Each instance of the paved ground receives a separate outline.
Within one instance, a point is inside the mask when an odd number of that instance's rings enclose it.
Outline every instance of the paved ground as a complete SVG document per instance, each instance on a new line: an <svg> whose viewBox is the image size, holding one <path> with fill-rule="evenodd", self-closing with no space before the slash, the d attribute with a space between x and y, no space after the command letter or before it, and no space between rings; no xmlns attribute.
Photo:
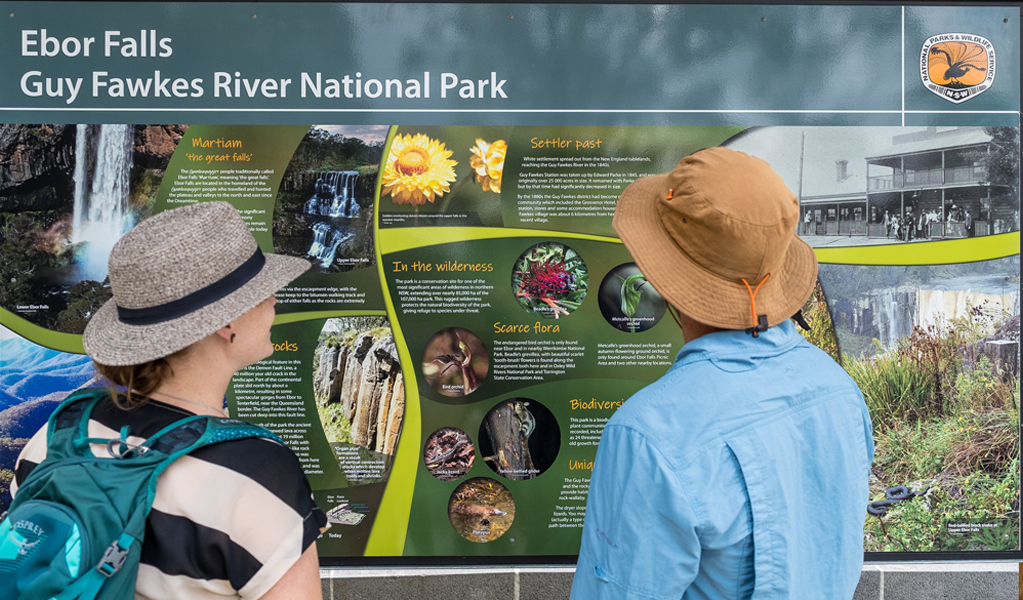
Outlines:
<svg viewBox="0 0 1023 600"><path fill-rule="evenodd" d="M574 568L570 566L551 566L547 567L379 568L321 568L323 599L328 600L418 600L438 598L470 598L476 600L568 600ZM1016 600L1018 592L1018 562L960 562L956 563L872 563L865 566L853 600ZM810 600L834 600L822 598Z"/></svg>

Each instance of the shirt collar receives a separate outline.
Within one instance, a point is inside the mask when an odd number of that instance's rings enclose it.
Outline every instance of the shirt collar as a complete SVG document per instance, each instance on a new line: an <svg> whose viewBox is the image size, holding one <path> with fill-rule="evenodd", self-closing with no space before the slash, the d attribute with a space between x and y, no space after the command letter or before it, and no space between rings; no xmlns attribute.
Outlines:
<svg viewBox="0 0 1023 600"><path fill-rule="evenodd" d="M794 324L791 320L785 320L754 337L742 330L724 330L706 334L684 345L676 357L675 366L700 360L733 359L747 358L751 360L774 356L790 349L803 340L802 336L796 331Z"/></svg>

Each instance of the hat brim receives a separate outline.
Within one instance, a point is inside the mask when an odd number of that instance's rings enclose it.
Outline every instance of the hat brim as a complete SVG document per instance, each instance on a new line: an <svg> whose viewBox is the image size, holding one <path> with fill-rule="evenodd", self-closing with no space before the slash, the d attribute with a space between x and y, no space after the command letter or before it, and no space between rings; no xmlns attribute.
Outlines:
<svg viewBox="0 0 1023 600"><path fill-rule="evenodd" d="M310 263L304 259L274 254L266 254L264 267L249 281L226 297L180 317L164 322L147 325L130 325L119 321L116 303L112 299L104 304L89 321L83 336L83 344L88 355L98 363L109 366L137 365L170 355L208 336L262 302L310 268Z"/></svg>
<svg viewBox="0 0 1023 600"><path fill-rule="evenodd" d="M756 325L749 291L741 281L731 281L710 272L695 262L676 244L662 224L658 210L658 200L668 192L668 174L642 177L629 185L620 197L613 221L614 229L647 279L664 298L684 314L704 324L727 329L746 329ZM780 273L772 273L755 294L756 314L767 314L769 327L793 317L811 295L817 279L817 260L814 251L806 242L794 235L787 249ZM759 282L751 282L750 286L755 291Z"/></svg>

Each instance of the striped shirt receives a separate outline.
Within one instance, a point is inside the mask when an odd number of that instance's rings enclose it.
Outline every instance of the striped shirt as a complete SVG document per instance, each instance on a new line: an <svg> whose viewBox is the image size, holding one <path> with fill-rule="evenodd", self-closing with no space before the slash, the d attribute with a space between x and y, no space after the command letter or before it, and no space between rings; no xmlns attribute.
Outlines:
<svg viewBox="0 0 1023 600"><path fill-rule="evenodd" d="M259 598L272 588L326 528L326 518L313 499L310 486L293 451L275 441L255 438L225 442L204 447L176 460L158 479L157 493L147 522L136 586L136 600ZM138 444L172 423L193 413L153 400L137 410L123 411L107 400L98 405L89 419L88 436L94 438L119 438L122 426L130 425L129 443ZM16 462L11 495L17 495L17 488L48 453L45 427L30 440ZM91 444L92 454L107 457L106 444Z"/></svg>

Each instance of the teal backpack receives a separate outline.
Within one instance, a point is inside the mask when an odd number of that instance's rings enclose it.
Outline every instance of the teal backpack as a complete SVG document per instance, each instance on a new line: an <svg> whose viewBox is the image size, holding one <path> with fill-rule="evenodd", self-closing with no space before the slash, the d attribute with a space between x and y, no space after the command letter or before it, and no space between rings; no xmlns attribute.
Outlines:
<svg viewBox="0 0 1023 600"><path fill-rule="evenodd" d="M196 449L224 441L256 437L279 440L272 432L254 425L230 419L204 416L187 417L169 425L137 447L128 443L128 427L122 428L120 440L88 438L87 429L90 414L98 403L110 394L106 388L88 388L75 392L59 406L48 421L48 450L46 459L29 474L0 525L0 598L7 600L54 600L133 599L146 519L154 500L158 476L177 458ZM111 457L94 457L89 449L89 443L105 443Z"/></svg>

